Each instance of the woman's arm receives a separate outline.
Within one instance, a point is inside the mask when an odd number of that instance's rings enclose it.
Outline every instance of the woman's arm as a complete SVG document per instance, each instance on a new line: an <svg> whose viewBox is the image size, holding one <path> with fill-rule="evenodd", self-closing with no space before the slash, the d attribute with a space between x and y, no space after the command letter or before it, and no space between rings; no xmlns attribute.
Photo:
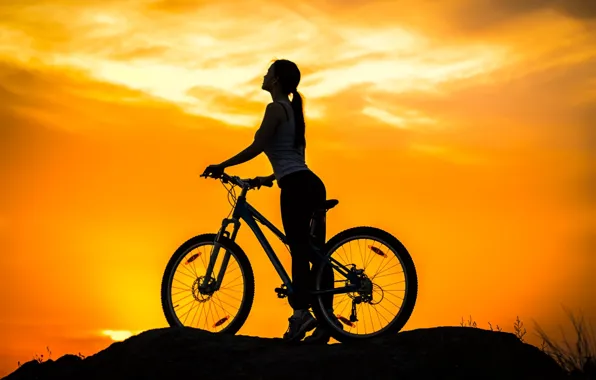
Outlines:
<svg viewBox="0 0 596 380"><path fill-rule="evenodd" d="M234 166L241 164L250 160L254 158L259 155L262 151L262 149L258 149L254 142L250 146L231 158L218 165L223 168Z"/></svg>
<svg viewBox="0 0 596 380"><path fill-rule="evenodd" d="M251 145L236 155L218 165L223 168L238 165L246 162L254 158L263 152L264 148L274 135L276 128L281 121L285 114L281 108L282 106L273 102L266 106L266 108L264 117L260 127L257 131L254 139Z"/></svg>

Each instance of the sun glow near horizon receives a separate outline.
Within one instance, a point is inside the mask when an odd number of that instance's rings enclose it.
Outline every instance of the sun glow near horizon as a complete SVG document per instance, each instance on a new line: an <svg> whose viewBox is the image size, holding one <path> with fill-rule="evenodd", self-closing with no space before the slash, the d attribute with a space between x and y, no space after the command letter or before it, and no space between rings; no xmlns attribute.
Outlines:
<svg viewBox="0 0 596 380"><path fill-rule="evenodd" d="M134 333L130 331L124 330L103 330L100 335L107 336L113 341L118 342L123 341L129 338L134 335L138 334L139 332Z"/></svg>

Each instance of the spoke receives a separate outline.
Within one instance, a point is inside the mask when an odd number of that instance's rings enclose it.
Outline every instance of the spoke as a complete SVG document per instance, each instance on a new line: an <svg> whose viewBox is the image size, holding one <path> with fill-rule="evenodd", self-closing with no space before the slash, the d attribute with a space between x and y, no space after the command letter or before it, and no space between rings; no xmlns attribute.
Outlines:
<svg viewBox="0 0 596 380"><path fill-rule="evenodd" d="M204 308L204 303L200 303L197 309L198 315L196 325L197 328L200 328L199 324L201 320L202 311ZM194 327L195 323L191 323L190 327ZM193 316L193 320L194 322L194 318ZM196 311L195 314L196 316Z"/></svg>
<svg viewBox="0 0 596 380"><path fill-rule="evenodd" d="M190 277L196 276L196 273L191 270L190 265L186 264L182 264L177 267L185 270L190 273ZM181 271L180 273L182 274L186 274L185 273Z"/></svg>
<svg viewBox="0 0 596 380"><path fill-rule="evenodd" d="M358 249L360 253L360 258L362 263L364 263L363 254L360 248L360 243L359 239L355 240L359 243L357 243L358 245Z"/></svg>
<svg viewBox="0 0 596 380"><path fill-rule="evenodd" d="M356 334L359 334L359 329L360 323L356 322L354 322L356 325Z"/></svg>
<svg viewBox="0 0 596 380"><path fill-rule="evenodd" d="M215 314L217 317L217 318L214 324L218 322L217 321L221 320L217 307L218 307L217 303L216 303L214 298L212 294L211 299L212 300L214 305L215 305L214 310L215 308ZM215 326L216 329L219 326Z"/></svg>
<svg viewBox="0 0 596 380"><path fill-rule="evenodd" d="M231 314L223 305L224 301L223 303L221 299L220 299L218 294L216 293L213 295L214 299L217 298L217 302L218 300L220 305L219 305L224 312L228 315L232 316L232 312Z"/></svg>
<svg viewBox="0 0 596 380"><path fill-rule="evenodd" d="M242 272L241 274L226 284L229 285L233 283L238 279L243 277L243 276Z"/></svg>
<svg viewBox="0 0 596 380"><path fill-rule="evenodd" d="M236 300L240 302L243 302L239 299L231 296L232 295L228 295L223 291L225 290L220 288L220 291L224 292L225 295Z"/></svg>
<svg viewBox="0 0 596 380"><path fill-rule="evenodd" d="M200 319L204 321L205 328L203 329L207 330L208 328L208 314L209 316L208 305L205 303L203 303L202 306L201 316L202 315L204 314L204 318L202 318ZM200 325L198 323L197 325L200 329Z"/></svg>
<svg viewBox="0 0 596 380"><path fill-rule="evenodd" d="M364 332L366 335L367 329L365 318L365 314L363 319L364 328ZM361 303L357 306L359 306L360 312L357 314L361 315L365 313L363 313L361 312L363 308L363 304Z"/></svg>
<svg viewBox="0 0 596 380"><path fill-rule="evenodd" d="M391 260L387 260L387 261L382 264L384 265L381 265L377 271L371 278L373 278L374 279L377 274L387 266L390 261Z"/></svg>
<svg viewBox="0 0 596 380"><path fill-rule="evenodd" d="M377 255L375 253L371 254L370 249L370 247L367 251L371 258L365 261L367 262L364 263L363 269L366 273L366 270L372 261ZM366 238L365 240L365 250L367 249ZM376 241L373 241L372 245L374 248Z"/></svg>
<svg viewBox="0 0 596 380"><path fill-rule="evenodd" d="M351 300L348 296L344 297L342 301L341 301L336 304L334 304L334 310L337 310L338 307L347 300L349 301ZM343 310L342 308L342 314L344 309L345 311L345 305Z"/></svg>
<svg viewBox="0 0 596 380"><path fill-rule="evenodd" d="M345 255L345 261L344 265L347 264L351 263L350 262L348 259L348 257L347 253L345 249L345 245L342 245L341 247ZM337 253L338 251L338 256L342 259L344 259L344 258L339 251L340 250L336 250Z"/></svg>
<svg viewBox="0 0 596 380"><path fill-rule="evenodd" d="M392 294L394 291L385 291L385 289L383 292L383 296L385 296L384 292L388 292L389 293L385 295L392 296L398 298L403 301L403 300L404 299L399 296Z"/></svg>
<svg viewBox="0 0 596 380"><path fill-rule="evenodd" d="M184 290L185 291L191 290L192 292L192 286L188 286L185 288L181 288L173 286L172 285L172 289Z"/></svg>
<svg viewBox="0 0 596 380"><path fill-rule="evenodd" d="M387 323L388 326L391 322L383 315L378 311L376 307L378 305L371 305L377 314L378 318L380 315ZM384 309L388 311L387 309L383 307ZM379 317L379 322L381 323L380 319Z"/></svg>
<svg viewBox="0 0 596 380"><path fill-rule="evenodd" d="M231 290L231 288L239 287L240 286L244 287L244 284L242 283L240 283L235 285L229 286L220 286L220 290L223 289Z"/></svg>
<svg viewBox="0 0 596 380"><path fill-rule="evenodd" d="M192 273L194 276L199 277L197 273L196 266L196 261L198 260L193 260L191 264L192 269ZM199 255L200 257L200 252Z"/></svg>
<svg viewBox="0 0 596 380"><path fill-rule="evenodd" d="M205 330L211 331L211 328L212 324L209 320L209 317L213 318L212 303L210 302L206 302L204 303L205 307L206 311L207 310L205 314Z"/></svg>
<svg viewBox="0 0 596 380"><path fill-rule="evenodd" d="M369 307L365 308L368 310L369 315L371 319L372 329L373 327L373 332L375 331L374 322L374 318L373 320L372 315Z"/></svg>
<svg viewBox="0 0 596 380"><path fill-rule="evenodd" d="M228 274L232 273L240 268L238 267L240 266L237 266L233 269L227 269L230 267L226 268L226 273Z"/></svg>
<svg viewBox="0 0 596 380"><path fill-rule="evenodd" d="M213 314L212 305L209 301L209 314L214 322L215 322L215 320ZM209 328L210 326L210 322L208 320L208 316L207 318L207 326L205 327Z"/></svg>
<svg viewBox="0 0 596 380"><path fill-rule="evenodd" d="M375 305L370 305L372 307L369 310L371 309L376 313L378 321L379 321L379 326L380 326L379 330L383 329L383 325L379 315L379 313L374 306Z"/></svg>
<svg viewBox="0 0 596 380"><path fill-rule="evenodd" d="M398 308L398 310L401 309L401 306L398 306L398 305L394 303L390 300L388 298L384 297L384 300L386 300L390 303Z"/></svg>
<svg viewBox="0 0 596 380"><path fill-rule="evenodd" d="M226 303L224 304L228 305L233 308L235 308L237 307L233 305L228 302L221 300L221 297L220 299L218 294L218 300L222 303Z"/></svg>
<svg viewBox="0 0 596 380"><path fill-rule="evenodd" d="M187 292L190 289L184 289L179 291L175 293L170 294L172 295L172 297L181 293Z"/></svg>
<svg viewBox="0 0 596 380"><path fill-rule="evenodd" d="M385 310L390 314L392 314L390 310L389 310L384 306L380 303L374 306L379 306L383 308ZM395 318L395 315L394 316Z"/></svg>
<svg viewBox="0 0 596 380"><path fill-rule="evenodd" d="M191 320L190 326L192 326L198 310L200 308L201 304L199 304L199 305L196 309L192 319Z"/></svg>
<svg viewBox="0 0 596 380"><path fill-rule="evenodd" d="M343 315L344 311L346 308L350 303L351 302L347 302L346 304L339 314L340 315L344 316ZM350 299L346 294L345 298L346 297L348 301L351 301L351 297Z"/></svg>
<svg viewBox="0 0 596 380"><path fill-rule="evenodd" d="M348 243L350 254L350 263L353 263L354 262L353 257L352 245L351 245L349 241Z"/></svg>
<svg viewBox="0 0 596 380"><path fill-rule="evenodd" d="M183 323L183 325L186 321L186 317L187 319L188 315L192 310L193 308L191 305L191 307L187 313L186 312L186 316ZM196 301L193 297L193 300L185 305L185 306L191 303L193 303L193 305L195 301L196 303Z"/></svg>
<svg viewBox="0 0 596 380"><path fill-rule="evenodd" d="M196 278L192 276L181 271L176 273L181 273L179 274L184 275L192 279L193 281L193 283ZM178 281L182 283L179 279Z"/></svg>
<svg viewBox="0 0 596 380"><path fill-rule="evenodd" d="M369 256L370 254L370 259L365 263L364 268L363 268L365 272L374 259L378 257L378 255L371 250L368 246L368 244L365 244L365 250L367 250L368 254ZM375 247L375 244L379 243L375 240L372 240L371 247Z"/></svg>
<svg viewBox="0 0 596 380"><path fill-rule="evenodd" d="M182 281L175 277L174 276L173 280L183 285L185 287L183 288L177 288L180 289L192 289L192 284L194 283L194 279L193 282L189 284ZM172 288L176 288L173 286L172 284Z"/></svg>
<svg viewBox="0 0 596 380"><path fill-rule="evenodd" d="M394 268L399 265L400 267L401 265L401 264L398 259L398 263L388 268L383 268L383 270L381 271L377 271L375 274L372 278L373 279L380 275L380 274L385 272L386 271ZM403 269L402 271L396 273L403 273Z"/></svg>
<svg viewBox="0 0 596 380"><path fill-rule="evenodd" d="M190 294L179 299L178 299L174 302L174 299L172 303L179 303L181 301L189 297L193 296L192 292L191 294ZM194 300L194 297L193 298Z"/></svg>
<svg viewBox="0 0 596 380"><path fill-rule="evenodd" d="M386 274L379 276L380 275L375 276L375 280L377 278L379 278L395 275L400 275L398 274L403 273L403 271L399 272L398 272Z"/></svg>

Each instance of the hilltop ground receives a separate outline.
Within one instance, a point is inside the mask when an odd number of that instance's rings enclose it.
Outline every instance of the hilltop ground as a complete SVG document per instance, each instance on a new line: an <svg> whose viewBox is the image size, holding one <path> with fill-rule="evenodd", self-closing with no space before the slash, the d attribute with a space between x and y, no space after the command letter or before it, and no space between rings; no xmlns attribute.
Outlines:
<svg viewBox="0 0 596 380"><path fill-rule="evenodd" d="M123 379L166 379L170 380L191 378L210 379L358 379L528 379L552 380L565 378L563 371L552 358L536 347L522 342L514 334L466 327L437 327L401 332L395 335L354 344L334 344L322 346L290 345L279 339L220 335L187 328L167 328L151 330L112 345L96 354L83 359L73 355L66 355L54 361L50 360L41 363L35 360L25 363L4 380L33 379L87 380L100 379L118 380Z"/></svg>

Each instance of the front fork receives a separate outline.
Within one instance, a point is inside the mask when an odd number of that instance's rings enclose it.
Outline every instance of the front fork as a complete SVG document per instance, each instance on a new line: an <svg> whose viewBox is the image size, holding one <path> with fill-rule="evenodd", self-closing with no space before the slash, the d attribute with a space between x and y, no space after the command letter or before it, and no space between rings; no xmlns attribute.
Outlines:
<svg viewBox="0 0 596 380"><path fill-rule="evenodd" d="M240 225L239 219L223 219L222 225L215 238L213 247L210 256L210 258L203 282L199 287L202 289L207 289L211 278L221 245L220 241L222 236L231 240L234 241L237 235ZM219 290L221 284L230 258L230 253L227 249L223 258L221 267L217 276L214 288L211 289L211 291ZM225 230L230 223L234 225L231 236L229 232Z"/></svg>

